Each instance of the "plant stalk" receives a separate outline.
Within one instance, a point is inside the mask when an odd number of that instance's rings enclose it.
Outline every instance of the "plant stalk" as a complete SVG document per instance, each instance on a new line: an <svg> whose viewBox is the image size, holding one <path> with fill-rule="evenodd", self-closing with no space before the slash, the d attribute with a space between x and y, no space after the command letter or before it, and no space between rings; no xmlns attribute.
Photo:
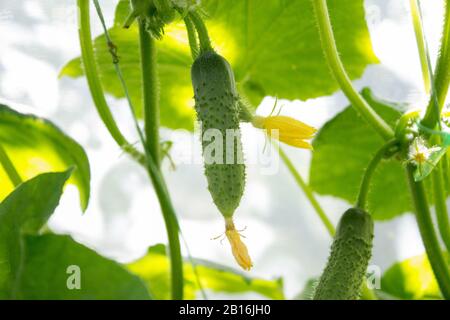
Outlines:
<svg viewBox="0 0 450 320"><path fill-rule="evenodd" d="M398 142L395 138L381 147L376 153L369 163L368 167L366 168L360 188L356 206L361 209L366 210L367 204L367 198L370 188L371 181L374 173L375 173L377 167L388 151L395 146Z"/></svg>
<svg viewBox="0 0 450 320"><path fill-rule="evenodd" d="M200 45L200 53L213 50L212 47L211 41L205 24L203 20L198 13L199 12L192 11L190 12L189 12L188 16L191 20L193 23L197 31L199 39Z"/></svg>
<svg viewBox="0 0 450 320"><path fill-rule="evenodd" d="M9 157L6 151L0 143L0 163L10 180L14 187L16 187L22 183L22 180L20 176L13 163Z"/></svg>
<svg viewBox="0 0 450 320"><path fill-rule="evenodd" d="M434 128L439 121L440 114L444 106L447 95L450 82L450 0L445 0L445 17L440 49L433 80L434 86L435 87L427 107L426 113L422 121L422 124L430 128Z"/></svg>
<svg viewBox="0 0 450 320"><path fill-rule="evenodd" d="M446 247L448 252L450 252L450 226L447 207L446 200L445 187L443 181L442 161L436 165L438 166L433 170L432 180L433 178L433 186L435 202L435 208L438 226L441 237Z"/></svg>
<svg viewBox="0 0 450 320"><path fill-rule="evenodd" d="M414 166L408 165L407 170L407 174L410 188L415 208L417 222L427 255L444 299L450 299L450 272L448 266L441 250L439 242L435 232L424 187L422 182L416 182L414 179Z"/></svg>
<svg viewBox="0 0 450 320"><path fill-rule="evenodd" d="M363 117L385 140L389 140L393 138L394 132L390 126L375 112L354 87L347 73L339 56L332 28L329 16L326 0L312 0L312 2L316 16L320 36L322 43L322 47L326 60L331 71L345 95L346 95L352 105Z"/></svg>
<svg viewBox="0 0 450 320"><path fill-rule="evenodd" d="M155 41L148 31L146 31L144 19L139 18L139 28L140 44L141 62L142 82L143 100L144 120L145 126L144 130L147 147L155 162L158 167L160 166L160 153L159 130L159 99L158 94L156 50L156 45Z"/></svg>
<svg viewBox="0 0 450 320"><path fill-rule="evenodd" d="M183 291L184 281L182 268L183 264L179 239L179 228L174 209L162 174L159 168L159 158L154 159L146 143L146 140L139 126L131 100L119 66L119 62L112 52L115 66L127 97L134 122L145 151L144 157L126 142L124 150L133 152L139 155L139 157L134 156L134 159L142 164L144 163L151 180L158 198L165 223L168 236L169 248L169 254L171 265L172 298L179 300L183 299ZM91 63L85 64L86 77L90 79L96 85L90 86L91 90L97 99L94 99L97 108L109 112L104 96L103 89L98 78L94 58L90 32L89 7L89 0L78 0L80 16L80 35L80 41L87 52L85 54ZM103 25L104 23L103 18L98 3L94 1ZM110 134L113 135L114 130L109 130ZM117 134L114 140L120 144L117 139ZM105 34L109 37L105 26ZM100 105L96 104L100 100ZM115 126L114 120L111 118Z"/></svg>
<svg viewBox="0 0 450 320"><path fill-rule="evenodd" d="M305 181L281 147L273 143L280 155L283 161L299 187L300 187L306 196L312 206L315 210L318 216L324 225L331 237L334 237L335 233L335 228L334 226L324 211L315 197L313 192L309 185Z"/></svg>
<svg viewBox="0 0 450 320"><path fill-rule="evenodd" d="M81 58L91 95L98 113L102 121L117 144L122 148L130 145L120 131L117 125L106 101L100 79L98 70L95 59L91 36L90 17L90 0L78 0L79 28L79 38L81 50Z"/></svg>
<svg viewBox="0 0 450 320"><path fill-rule="evenodd" d="M427 45L425 41L425 37L421 19L420 9L418 0L410 0L410 4L412 20L415 33L418 50L421 66L422 72L422 76L424 83L425 91L428 95L431 90L431 76L430 71L428 65L427 49Z"/></svg>

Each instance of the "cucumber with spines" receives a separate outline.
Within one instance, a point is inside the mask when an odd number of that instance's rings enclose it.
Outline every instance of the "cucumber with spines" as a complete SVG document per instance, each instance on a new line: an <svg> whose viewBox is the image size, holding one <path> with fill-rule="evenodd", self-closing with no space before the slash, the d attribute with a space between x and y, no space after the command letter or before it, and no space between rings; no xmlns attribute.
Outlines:
<svg viewBox="0 0 450 320"><path fill-rule="evenodd" d="M371 256L374 224L371 216L366 212L357 208L353 208L346 211L339 222L334 240L331 248L331 252L325 269L315 290L314 300L354 300L359 299L362 285Z"/></svg>
<svg viewBox="0 0 450 320"><path fill-rule="evenodd" d="M238 95L233 71L227 60L212 50L201 53L197 58L192 66L191 73L195 97L195 107L198 119L201 123L202 137L210 129L217 129L221 134L222 138L223 152L219 157L223 160L218 163L209 163L205 150L209 144L214 142L206 141L202 138L203 153L205 160L205 172L208 182L208 188L215 204L225 218L231 218L239 204L244 191L245 181L245 165L240 161L243 157L239 126L239 117L240 109L238 103ZM228 129L237 135L231 146L226 143ZM227 161L227 154L233 156L233 161Z"/></svg>

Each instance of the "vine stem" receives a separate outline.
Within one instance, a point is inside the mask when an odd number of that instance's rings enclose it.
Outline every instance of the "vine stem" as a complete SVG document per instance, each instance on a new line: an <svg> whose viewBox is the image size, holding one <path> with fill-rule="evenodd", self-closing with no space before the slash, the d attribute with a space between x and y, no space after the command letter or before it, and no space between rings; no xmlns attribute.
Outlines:
<svg viewBox="0 0 450 320"><path fill-rule="evenodd" d="M436 168L433 171L433 175L432 175L434 190L435 203L435 207L437 222L441 237L448 251L450 252L450 227L448 214L446 202L445 187L443 183L442 168L443 163L438 163Z"/></svg>
<svg viewBox="0 0 450 320"><path fill-rule="evenodd" d="M410 4L412 20L416 38L421 66L422 72L422 76L426 93L429 94L431 89L431 77L430 72L427 55L427 46L425 40L424 32L421 20L420 9L419 5L418 0L410 0Z"/></svg>
<svg viewBox="0 0 450 320"><path fill-rule="evenodd" d="M213 50L212 47L211 41L205 24L203 20L200 16L198 12L194 11L190 11L188 15L189 17L192 21L197 31L199 39L200 45L200 53Z"/></svg>
<svg viewBox="0 0 450 320"><path fill-rule="evenodd" d="M183 264L179 239L179 228L174 208L172 204L164 178L157 163L154 159L146 145L144 136L138 124L136 116L125 86L124 87L136 127L145 151L145 159L140 161L134 156L135 160L144 163L153 185L160 204L164 219L168 236L169 248L169 254L171 266L172 299L183 299L183 287L184 281L182 268ZM89 0L78 0L80 28L80 41L82 48L83 61L90 60L89 64L84 63L86 76L90 85L91 93L93 97L97 97L94 101L97 108L105 108L106 112L109 112L104 96L103 89L98 78L94 57L91 39L89 9ZM116 66L123 85L125 85L118 64L116 60ZM98 3L95 3L97 10L99 9ZM112 136L114 131L109 130ZM127 147L126 151L133 150ZM120 144L113 135L114 140ZM100 101L100 105L96 104ZM115 126L112 116L112 120Z"/></svg>
<svg viewBox="0 0 450 320"><path fill-rule="evenodd" d="M438 59L436 64L436 68L433 82L435 86L435 89L430 98L425 115L422 121L422 124L430 128L434 128L439 121L439 117L445 102L450 82L450 0L445 0L445 17L443 30L440 49ZM435 111L439 109L439 113Z"/></svg>
<svg viewBox="0 0 450 320"><path fill-rule="evenodd" d="M431 98L435 103L431 108L434 114L439 118L441 107L435 108L440 105L440 104L436 95L436 83L432 79L434 78L431 65L427 43L423 30L422 18L419 0L410 0L411 11L421 63L425 90L429 94L431 89ZM444 176L448 178L448 159L446 153L437 165L432 174L433 188L435 200L435 209L438 227L441 237L448 251L450 251L450 226L446 201L446 193L447 187L444 182ZM434 142L439 144L441 141L441 137L435 137L435 140L431 139ZM436 126L440 128L439 119Z"/></svg>
<svg viewBox="0 0 450 320"><path fill-rule="evenodd" d="M445 299L450 299L450 272L441 250L439 242L435 232L426 196L424 187L422 182L416 182L414 179L414 166L408 164L407 172L410 189L416 211L416 218L421 236L423 241L426 252L439 286L442 294Z"/></svg>
<svg viewBox="0 0 450 320"><path fill-rule="evenodd" d="M156 49L155 41L145 29L144 21L139 17L139 27L141 58L142 86L144 111L145 131L145 143L144 147L148 164L147 169L159 200L168 237L169 249L169 254L171 266L171 283L172 299L177 300L183 300L184 290L183 263L181 252L179 236L180 230L174 208L164 179L160 170L159 129L159 101L157 89L157 72ZM144 141L143 133L140 133L141 141Z"/></svg>
<svg viewBox="0 0 450 320"><path fill-rule="evenodd" d="M395 138L382 146L376 153L369 163L368 167L366 168L360 188L359 193L357 200L356 206L361 209L366 210L367 204L367 199L370 188L371 181L374 173L375 173L377 167L388 151L395 146L398 142Z"/></svg>
<svg viewBox="0 0 450 320"><path fill-rule="evenodd" d="M341 60L339 56L333 32L329 16L326 0L312 0L312 2L316 16L320 37L322 42L322 46L325 57L331 71L344 93L350 101L353 106L363 117L367 122L373 126L376 130L385 140L389 140L393 138L394 132L390 126L377 114L357 91L354 87L349 77L346 72Z"/></svg>
<svg viewBox="0 0 450 320"><path fill-rule="evenodd" d="M318 216L326 228L331 237L334 237L335 233L335 228L334 226L324 211L315 197L311 188L305 181L293 164L287 155L281 147L273 143L273 144L279 153L283 161L291 174L294 178L297 184L302 190L311 204L315 210Z"/></svg>
<svg viewBox="0 0 450 320"><path fill-rule="evenodd" d="M22 183L22 180L20 176L13 163L9 157L6 151L0 143L0 163L8 176L14 187L16 187Z"/></svg>
<svg viewBox="0 0 450 320"><path fill-rule="evenodd" d="M90 19L90 14L89 10L90 4L90 0L77 0L78 6L79 22L79 38L81 50L81 58L91 95L98 113L102 121L112 137L118 145L126 151L128 148L123 148L130 145L120 131L109 108L104 95L95 59L91 36Z"/></svg>
<svg viewBox="0 0 450 320"><path fill-rule="evenodd" d="M159 107L157 75L156 46L155 41L148 31L146 31L145 20L139 17L139 30L141 62L142 82L143 100L144 118L145 128L144 128L146 143L148 149L158 167L160 166L160 159L159 126Z"/></svg>

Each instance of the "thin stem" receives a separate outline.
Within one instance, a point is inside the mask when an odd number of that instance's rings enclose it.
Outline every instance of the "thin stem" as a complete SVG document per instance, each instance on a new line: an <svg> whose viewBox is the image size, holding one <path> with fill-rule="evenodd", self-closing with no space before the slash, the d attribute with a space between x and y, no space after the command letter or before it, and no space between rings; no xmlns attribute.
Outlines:
<svg viewBox="0 0 450 320"><path fill-rule="evenodd" d="M411 13L416 39L419 55L422 71L423 80L426 93L429 94L431 89L431 78L427 55L427 47L426 43L422 24L421 19L420 10L418 0L410 0Z"/></svg>
<svg viewBox="0 0 450 320"><path fill-rule="evenodd" d="M448 251L450 252L450 227L447 207L446 202L445 187L443 182L443 178L442 163L438 163L437 167L433 171L433 182L435 202L435 207L437 220L440 233L442 239Z"/></svg>
<svg viewBox="0 0 450 320"><path fill-rule="evenodd" d="M142 88L143 94L144 117L145 127L144 129L146 142L147 147L151 154L157 166L160 167L160 154L159 131L159 102L157 82L156 43L152 36L146 31L145 22L143 19L139 18L140 51L141 55Z"/></svg>
<svg viewBox="0 0 450 320"><path fill-rule="evenodd" d="M178 300L183 299L184 280L183 275L183 262L181 252L179 237L180 230L176 214L163 176L156 161L150 151L150 149L146 143L144 135L139 125L135 111L129 93L127 86L124 80L115 50L117 49L113 44L105 24L102 12L97 0L94 0L95 5L101 22L104 29L105 36L112 55L115 68L128 101L133 120L141 142L145 151L145 156L141 157L139 162L144 163L158 198L165 223L168 238L169 248L169 254L171 265L172 298Z"/></svg>
<svg viewBox="0 0 450 320"><path fill-rule="evenodd" d="M368 167L366 168L360 188L356 206L361 209L365 210L367 206L367 198L370 188L371 181L374 173L379 164L386 154L391 149L399 142L395 139L390 141L381 147L376 153L369 163Z"/></svg>
<svg viewBox="0 0 450 320"><path fill-rule="evenodd" d="M151 179L161 207L168 237L169 249L169 254L171 266L171 281L172 299L177 300L182 300L183 298L184 287L183 268L183 262L180 245L179 236L179 227L174 208L163 176L160 170L147 148L147 161L148 165L147 170Z"/></svg>
<svg viewBox="0 0 450 320"><path fill-rule="evenodd" d="M335 228L318 202L315 197L312 190L309 186L304 180L291 161L284 151L279 146L274 143L274 145L278 151L282 159L289 171L292 175L300 188L301 188L315 210L318 216L326 228L331 237L334 237L335 233Z"/></svg>
<svg viewBox="0 0 450 320"><path fill-rule="evenodd" d="M195 61L200 51L196 33L196 30L194 25L190 17L186 16L185 18L184 16L184 22L186 27L188 38L190 48L192 57Z"/></svg>
<svg viewBox="0 0 450 320"><path fill-rule="evenodd" d="M4 170L8 176L12 184L16 187L22 183L22 180L20 176L13 163L9 157L6 151L0 143L0 163Z"/></svg>
<svg viewBox="0 0 450 320"><path fill-rule="evenodd" d="M392 128L378 115L357 91L354 87L349 77L346 72L338 53L329 16L326 0L312 0L317 20L319 32L325 57L331 71L344 93L350 101L355 109L359 112L368 123L372 125L381 136L386 140L390 140L394 135Z"/></svg>
<svg viewBox="0 0 450 320"><path fill-rule="evenodd" d="M408 165L407 171L408 179L415 208L416 214L416 218L425 249L442 294L445 299L450 299L450 273L448 267L441 250L433 225L424 187L422 182L416 182L414 179L414 166Z"/></svg>
<svg viewBox="0 0 450 320"><path fill-rule="evenodd" d="M188 15L192 21L194 25L197 30L200 43L200 52L204 52L213 50L212 47L211 41L205 24L203 20L198 13L199 12L191 11Z"/></svg>
<svg viewBox="0 0 450 320"><path fill-rule="evenodd" d="M436 66L435 74L433 82L435 86L435 92L433 92L431 97L422 123L429 128L434 128L439 121L440 112L442 111L447 95L450 82L450 0L445 0L445 18L439 54Z"/></svg>
<svg viewBox="0 0 450 320"><path fill-rule="evenodd" d="M101 119L108 130L110 134L118 145L123 148L130 145L120 131L109 108L104 95L102 86L100 81L99 74L94 56L94 51L91 37L90 18L90 14L89 10L90 2L89 0L78 0L79 28L79 38L81 50L81 59L83 64L86 77L93 101Z"/></svg>

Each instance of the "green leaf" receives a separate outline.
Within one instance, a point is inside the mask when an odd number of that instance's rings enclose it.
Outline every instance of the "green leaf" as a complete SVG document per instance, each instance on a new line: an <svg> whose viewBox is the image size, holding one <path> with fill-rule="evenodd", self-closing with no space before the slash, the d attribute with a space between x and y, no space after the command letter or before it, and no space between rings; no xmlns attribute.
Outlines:
<svg viewBox="0 0 450 320"><path fill-rule="evenodd" d="M19 113L4 105L0 105L0 142L5 149L15 166L22 179L27 180L43 172L58 171L66 170L70 167L75 166L75 170L68 182L77 186L80 194L80 201L82 209L85 210L88 204L90 191L90 171L88 159L82 147L75 141L65 134L50 121L32 115ZM0 179L1 183L0 194L0 200L5 198L14 188L8 177L0 165Z"/></svg>
<svg viewBox="0 0 450 320"><path fill-rule="evenodd" d="M25 237L26 256L23 262L22 273L18 286L17 299L56 299L60 300L75 299L91 300L98 299L116 299L120 300L131 299L151 299L143 282L138 277L131 274L124 268L117 263L101 256L94 251L74 241L70 236L50 235ZM78 274L80 282L76 283ZM76 287L78 283L80 290Z"/></svg>
<svg viewBox="0 0 450 320"><path fill-rule="evenodd" d="M18 278L24 253L24 249L22 239L23 234L28 233L37 233L46 222L58 204L65 183L71 174L71 170L66 172L56 173L45 173L21 184L0 204L0 300L14 295L14 287Z"/></svg>
<svg viewBox="0 0 450 320"><path fill-rule="evenodd" d="M321 194L339 197L353 203L356 199L365 169L376 152L384 143L382 139L356 112L352 107L349 107L325 124L316 137L313 143L314 151L310 169L311 185L315 191ZM374 175L368 199L369 210L375 219L380 220L390 219L412 209L406 177L403 165L400 161L395 159L382 162ZM392 126L398 118L405 106L380 100L373 96L369 89L364 89L362 93L365 98L378 114Z"/></svg>
<svg viewBox="0 0 450 320"><path fill-rule="evenodd" d="M337 82L332 78L324 60L310 0L266 0L263 5L257 0L229 0L225 1L202 0L202 8L207 17L207 24L215 49L228 59L233 67L241 93L248 98L253 105L258 105L264 97L270 95L285 99L307 99L330 94L338 89ZM161 125L171 128L183 128L193 130L193 95L190 79L191 60L186 32L182 23L179 21L167 27L164 39L158 43L159 53L158 57L161 95ZM373 52L366 23L363 0L330 0L328 3L338 48L347 71L352 79L359 78L367 65L378 61ZM141 111L141 80L138 44L138 32L136 26L126 30L121 28L128 11L128 0L121 0L117 8L115 25L110 29L113 41L118 48L124 75L132 96L133 103ZM101 77L106 91L117 97L123 97L123 92L117 79L104 37L100 36L94 40ZM78 58L68 63L61 71L62 76L78 77L84 74Z"/></svg>
<svg viewBox="0 0 450 320"><path fill-rule="evenodd" d="M250 278L243 274L230 268L222 266L202 260L195 260L196 269L204 289L211 290L216 292L235 293L253 292L272 299L284 299L284 297L281 280L266 280L255 278ZM156 299L170 299L169 262L166 254L164 245L160 244L149 248L147 255L135 262L128 265L128 269L132 272L140 276L147 284L149 290ZM184 262L185 292L185 299L195 299L196 295L199 290L191 262Z"/></svg>
<svg viewBox="0 0 450 320"><path fill-rule="evenodd" d="M413 257L397 263L390 267L384 274L381 280L381 289L391 295L398 298L407 300L432 299L442 299L438 285L428 259L426 255L421 255L419 256ZM447 261L450 262L447 254Z"/></svg>

